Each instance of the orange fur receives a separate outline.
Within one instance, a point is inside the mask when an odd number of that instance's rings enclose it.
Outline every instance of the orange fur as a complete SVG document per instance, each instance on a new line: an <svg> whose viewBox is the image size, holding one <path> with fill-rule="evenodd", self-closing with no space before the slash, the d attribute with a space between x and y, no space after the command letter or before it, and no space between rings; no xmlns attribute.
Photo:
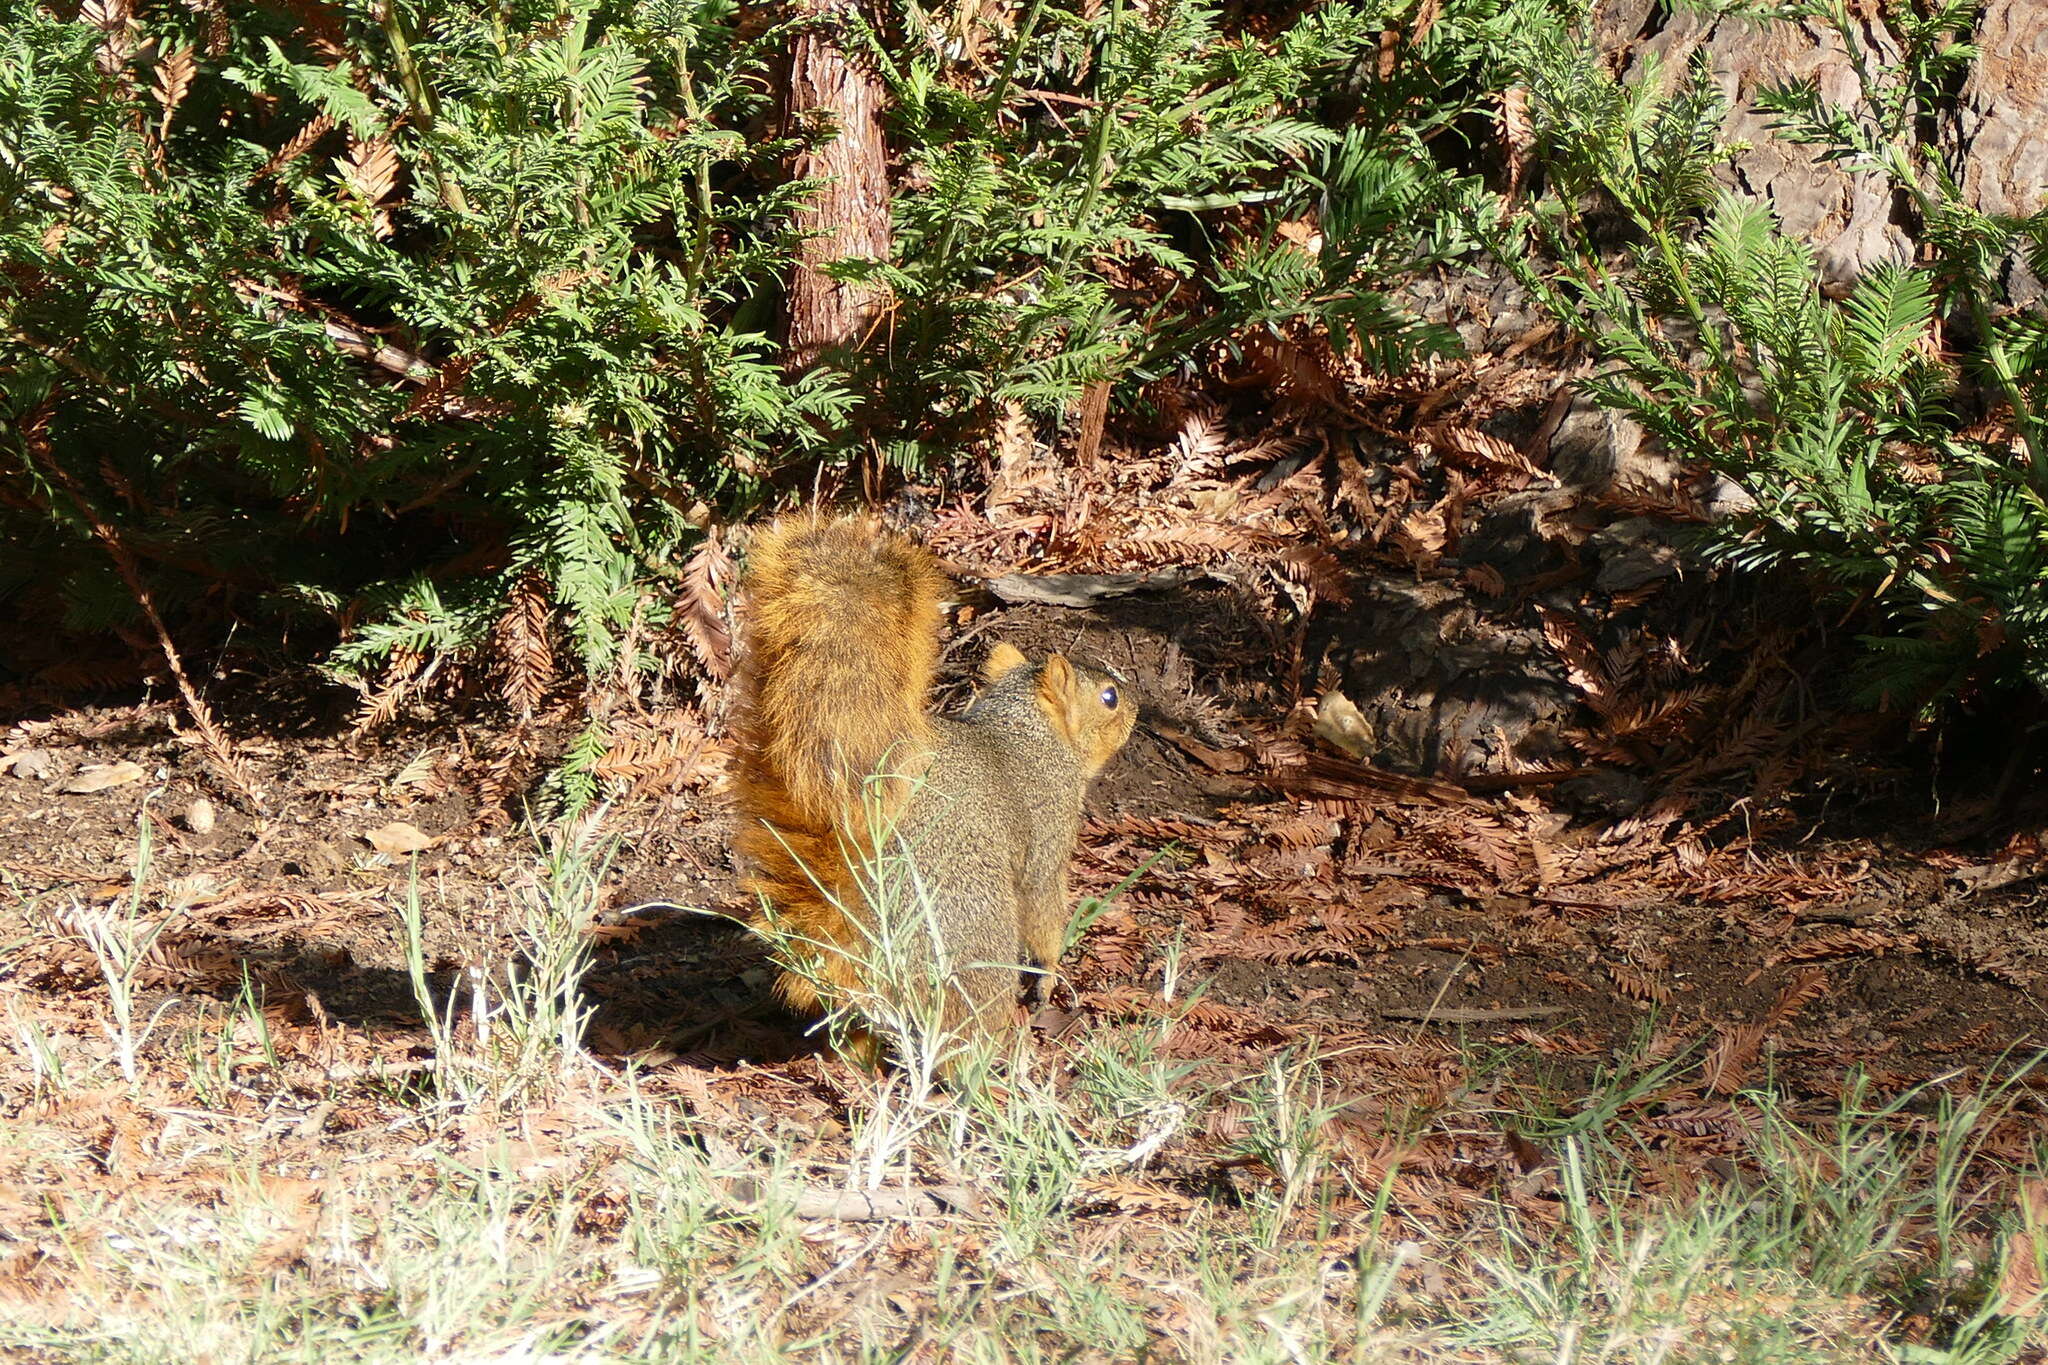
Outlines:
<svg viewBox="0 0 2048 1365"><path fill-rule="evenodd" d="M1046 659L1039 672L1033 700L1052 729L1080 759L1084 776L1093 777L1121 749L1130 731L1130 723L1104 725L1093 717L1092 699L1084 695L1090 689L1066 657L1054 654Z"/></svg>
<svg viewBox="0 0 2048 1365"><path fill-rule="evenodd" d="M899 810L908 784L931 754L935 730L925 707L937 666L938 605L946 581L925 549L858 520L784 519L756 535L749 553L747 630L741 683L742 709L737 779L737 851L750 871L745 886L772 904L784 929L816 944L823 977L842 991L858 984L855 963L838 949L858 950L862 932L847 914L858 913L863 898L856 866L874 852L884 824ZM812 983L786 971L777 990L795 1008L812 1011L822 1004ZM891 775L870 789L877 771Z"/></svg>

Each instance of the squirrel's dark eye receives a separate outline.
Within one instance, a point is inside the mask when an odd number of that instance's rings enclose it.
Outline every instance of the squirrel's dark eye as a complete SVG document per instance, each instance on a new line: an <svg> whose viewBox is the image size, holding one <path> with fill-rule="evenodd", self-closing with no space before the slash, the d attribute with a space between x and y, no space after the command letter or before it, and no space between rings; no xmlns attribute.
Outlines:
<svg viewBox="0 0 2048 1365"><path fill-rule="evenodd" d="M1107 709L1115 709L1119 698L1117 689L1113 686L1105 686L1100 693L1100 700Z"/></svg>

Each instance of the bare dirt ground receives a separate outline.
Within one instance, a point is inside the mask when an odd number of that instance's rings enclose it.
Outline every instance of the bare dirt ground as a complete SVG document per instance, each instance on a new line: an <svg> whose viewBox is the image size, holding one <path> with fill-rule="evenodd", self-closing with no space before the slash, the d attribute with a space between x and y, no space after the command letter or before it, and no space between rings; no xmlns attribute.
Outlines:
<svg viewBox="0 0 2048 1365"><path fill-rule="evenodd" d="M1901 826L1881 836L1842 834L1843 820L1775 821L1777 833L1647 859L1608 823L1543 815L1514 824L1517 800L1423 781L1373 792L1371 770L1311 760L1258 716L1262 700L1232 664L1253 642L1230 634L1230 614L1149 601L1093 615L1040 607L999 613L999 635L1031 647L1070 647L1150 682L1149 724L1094 793L1077 881L1099 895L1150 863L1102 915L1067 968L1080 1014L1140 1009L1171 950L1183 983L1210 983L1193 1023L1201 1047L1236 1051L1312 1036L1411 1041L1453 1034L1519 1044L1532 1056L1586 1065L1700 1049L1712 1058L1707 1089L1726 1094L1770 1071L1794 1092L1832 1093L1852 1065L1897 1088L2048 1045L2048 897L2038 839L2021 832L1958 851ZM0 776L0 862L13 902L0 933L19 942L39 917L127 892L141 816L151 817L153 875L184 908L164 942L156 997L229 998L247 975L276 1010L401 1039L419 1023L404 969L397 908L412 887L424 899L434 968L454 973L537 858L531 837L484 821L454 774L475 754L478 731L454 720L355 744L280 734L245 742L270 798L262 818L220 799L168 702L78 707L20 721L6 736L9 767ZM762 953L726 916L741 913L716 787L624 795L604 817L616 844L592 990L603 1005L593 1041L619 1056L657 1044L697 1066L782 1060L807 1048L800 1024L767 1001ZM99 976L84 948L37 936L18 951L8 976L55 1004L94 989ZM368 836L399 821L432 841L415 855L379 853ZM1343 794L1303 798L1293 774L1306 762L1325 785ZM141 775L99 791L74 790L122 762ZM188 812L204 796L214 804L213 827L197 832Z"/></svg>

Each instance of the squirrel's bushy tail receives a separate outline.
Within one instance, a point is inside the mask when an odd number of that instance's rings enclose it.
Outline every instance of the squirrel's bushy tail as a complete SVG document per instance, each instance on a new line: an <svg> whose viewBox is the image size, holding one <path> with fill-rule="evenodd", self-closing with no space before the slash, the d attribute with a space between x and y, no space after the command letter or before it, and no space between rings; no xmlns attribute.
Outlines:
<svg viewBox="0 0 2048 1365"><path fill-rule="evenodd" d="M857 984L854 962L831 945L858 951L863 935L846 916L862 899L857 864L874 853L878 834L872 822L894 815L907 785L899 779L869 786L874 775L912 772L931 752L934 728L925 708L936 668L939 603L944 580L931 555L913 542L858 520L788 519L757 533L749 553L735 847L748 871L747 889L771 901L783 930L819 946L822 976L838 988ZM820 1004L814 985L795 973L784 973L779 989L788 1003L807 1010Z"/></svg>

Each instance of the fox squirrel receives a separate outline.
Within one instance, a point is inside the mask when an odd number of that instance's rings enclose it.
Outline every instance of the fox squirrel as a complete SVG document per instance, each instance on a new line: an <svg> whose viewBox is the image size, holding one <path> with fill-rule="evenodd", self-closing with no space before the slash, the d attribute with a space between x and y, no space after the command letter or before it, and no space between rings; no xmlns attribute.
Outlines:
<svg viewBox="0 0 2048 1365"><path fill-rule="evenodd" d="M864 978L874 927L869 878L879 855L901 846L915 871L916 899L917 953L935 953L944 982L943 1025L988 1030L1015 1001L1021 966L1055 969L1069 919L1067 876L1088 782L1123 745L1135 725L1136 706L1117 678L1052 655L1035 664L1007 643L990 651L977 698L957 719L932 716L926 708L936 670L943 575L929 552L901 536L849 519L785 519L757 534L749 553L747 631L736 783L739 850L750 891L767 901L780 928L817 953L813 973L783 972L777 991L794 1008L816 1011L833 993L884 987Z"/></svg>

